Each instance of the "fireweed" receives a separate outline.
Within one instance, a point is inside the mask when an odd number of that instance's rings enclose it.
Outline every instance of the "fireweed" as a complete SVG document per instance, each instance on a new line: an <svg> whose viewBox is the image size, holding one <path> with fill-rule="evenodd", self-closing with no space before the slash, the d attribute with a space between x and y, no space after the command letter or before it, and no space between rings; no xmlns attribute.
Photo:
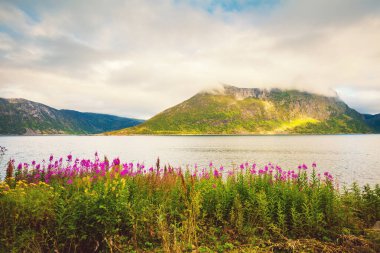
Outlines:
<svg viewBox="0 0 380 253"><path fill-rule="evenodd" d="M270 241L275 242L290 238L314 238L321 241L335 241L343 235L359 235L364 233L364 229L380 219L380 188L377 184L374 188L367 186L361 189L355 184L350 188L339 190L336 181L329 172L319 171L315 162L309 167L304 164L293 170L284 170L280 166L270 163L261 167L255 164L244 163L233 168L215 167L212 161L206 168L161 166L159 159L153 168L140 163L124 163L117 158L110 161L106 158L101 160L96 153L94 160L76 159L70 154L65 158L56 159L51 155L47 161L16 164L13 160L7 166L7 176L0 184L0 252L16 251L73 252L152 250L158 249L168 252L179 252L196 249L212 249L218 251L225 251L241 245L258 245Z"/></svg>

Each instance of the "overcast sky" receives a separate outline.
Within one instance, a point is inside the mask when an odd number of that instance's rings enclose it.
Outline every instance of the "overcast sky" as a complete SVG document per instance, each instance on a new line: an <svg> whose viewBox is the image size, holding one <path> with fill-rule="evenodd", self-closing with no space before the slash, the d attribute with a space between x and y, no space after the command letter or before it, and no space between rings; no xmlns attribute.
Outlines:
<svg viewBox="0 0 380 253"><path fill-rule="evenodd" d="M140 118L147 118L190 97L198 91L224 83L242 87L264 87L295 88L326 94L335 89L344 101L360 112L380 113L380 0L267 0L237 1L194 0L190 1L174 0L88 1L68 0L62 1L0 0L0 97L20 97L43 103L56 108L105 113Z"/></svg>

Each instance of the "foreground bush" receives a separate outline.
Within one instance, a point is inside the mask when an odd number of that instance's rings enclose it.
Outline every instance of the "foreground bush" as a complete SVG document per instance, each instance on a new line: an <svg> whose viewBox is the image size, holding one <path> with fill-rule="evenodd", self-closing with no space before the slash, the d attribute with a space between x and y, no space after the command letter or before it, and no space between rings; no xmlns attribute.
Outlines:
<svg viewBox="0 0 380 253"><path fill-rule="evenodd" d="M202 252L244 251L253 252L257 250L287 252L293 249L330 252L355 251L356 246L360 252L375 252L375 246L360 236L367 234L364 230L380 219L380 186L372 188L366 186L361 190L355 183L351 188L339 191L330 173L318 174L315 163L310 170L304 165L295 170L285 171L271 163L261 169L247 163L228 171L221 167L216 169L211 162L208 169L185 169L168 167L160 168L159 160L155 167L147 168L142 164L122 163L117 158L111 163L106 159L102 161L96 156L95 160L72 160L71 154L66 161L49 159L45 164L19 164L16 169L12 160L9 164L5 180L0 183L0 252L128 252L135 251L180 252L196 250Z"/></svg>

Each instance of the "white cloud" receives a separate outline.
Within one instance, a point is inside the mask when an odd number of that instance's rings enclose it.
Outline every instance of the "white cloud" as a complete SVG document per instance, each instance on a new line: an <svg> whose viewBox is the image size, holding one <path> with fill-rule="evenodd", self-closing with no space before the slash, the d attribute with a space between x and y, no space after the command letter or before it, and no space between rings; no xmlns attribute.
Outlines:
<svg viewBox="0 0 380 253"><path fill-rule="evenodd" d="M54 6L46 1L36 1L33 6L25 6L23 1L10 1L0 6L0 95L10 97L22 97L38 101L55 107L109 113L126 116L148 117L191 96L202 89L223 83L244 87L268 87L295 88L328 94L333 89L337 89L348 103L362 112L380 112L380 97L365 94L380 94L380 2L368 0L282 1L265 9L251 7L239 12L217 8L212 14L199 7L206 4L190 4L185 1L107 1L97 0L90 3L83 1L68 1L56 2ZM346 95L353 90L359 92L357 97Z"/></svg>

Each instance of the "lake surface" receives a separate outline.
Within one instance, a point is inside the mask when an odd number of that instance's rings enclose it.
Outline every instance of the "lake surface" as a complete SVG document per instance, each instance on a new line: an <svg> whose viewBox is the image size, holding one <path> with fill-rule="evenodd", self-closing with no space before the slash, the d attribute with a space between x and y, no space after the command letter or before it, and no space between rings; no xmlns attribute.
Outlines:
<svg viewBox="0 0 380 253"><path fill-rule="evenodd" d="M38 163L52 154L56 157L66 157L70 152L74 157L92 159L97 150L100 156L106 155L110 158L118 157L126 162L142 162L147 166L154 165L158 156L162 163L169 163L174 166L193 166L196 162L199 166L207 166L211 160L216 166L223 165L231 168L247 161L251 163L255 162L261 167L270 162L280 165L283 169L295 169L300 164L305 163L310 165L315 161L318 165L318 170L322 172L329 171L338 178L341 184L350 183L355 181L362 185L366 183L373 185L380 182L380 135L318 135L314 136L122 136L34 136L0 137L0 146L5 146L8 150L0 163L0 175L4 178L6 161L12 158L19 162L30 162L35 159Z"/></svg>

